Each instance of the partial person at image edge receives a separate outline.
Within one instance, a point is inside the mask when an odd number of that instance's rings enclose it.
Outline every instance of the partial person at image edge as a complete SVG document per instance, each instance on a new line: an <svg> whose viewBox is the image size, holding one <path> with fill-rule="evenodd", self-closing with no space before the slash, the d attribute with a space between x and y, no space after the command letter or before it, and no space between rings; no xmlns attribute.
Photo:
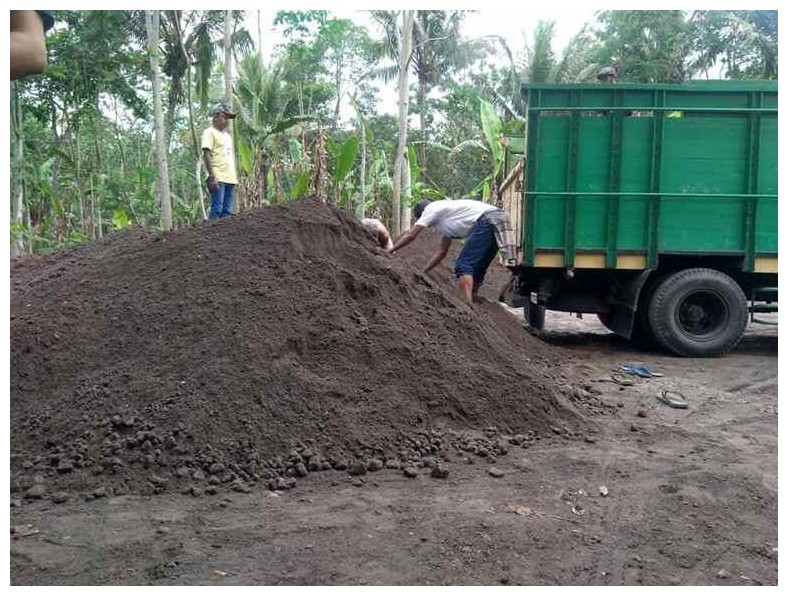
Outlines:
<svg viewBox="0 0 788 596"><path fill-rule="evenodd" d="M54 19L50 12L46 11L22 10L10 10L10 80L16 80L29 75L44 73L47 65L47 53L45 37L45 33L54 26Z"/></svg>

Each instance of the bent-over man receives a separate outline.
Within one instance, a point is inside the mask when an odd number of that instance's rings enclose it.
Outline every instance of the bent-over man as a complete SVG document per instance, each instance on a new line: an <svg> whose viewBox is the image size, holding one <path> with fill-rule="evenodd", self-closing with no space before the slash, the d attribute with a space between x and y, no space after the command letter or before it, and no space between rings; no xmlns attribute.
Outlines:
<svg viewBox="0 0 788 596"><path fill-rule="evenodd" d="M453 239L466 239L464 246L456 260L454 270L461 298L469 304L475 300L488 268L500 248L507 266L516 265L516 249L510 221L506 212L494 206L477 200L467 199L452 200L446 199L436 201L421 201L414 207L415 224L396 240L390 252L395 252L409 244L427 227L432 227L442 236L439 248L425 268L425 273L437 266L446 255Z"/></svg>

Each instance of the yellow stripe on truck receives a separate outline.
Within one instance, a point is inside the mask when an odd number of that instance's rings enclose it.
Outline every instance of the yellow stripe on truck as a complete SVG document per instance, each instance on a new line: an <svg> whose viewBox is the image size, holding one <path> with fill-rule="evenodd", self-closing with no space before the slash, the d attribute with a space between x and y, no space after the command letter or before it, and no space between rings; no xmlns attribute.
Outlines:
<svg viewBox="0 0 788 596"><path fill-rule="evenodd" d="M618 255L616 268L618 269L641 270L646 268L646 254L628 254L624 255Z"/></svg>
<svg viewBox="0 0 788 596"><path fill-rule="evenodd" d="M587 253L575 255L575 268L584 269L603 269L606 267L605 254L601 253Z"/></svg>
<svg viewBox="0 0 788 596"><path fill-rule="evenodd" d="M534 258L534 267L553 268L559 268L564 266L564 261L563 254L559 253L537 253Z"/></svg>
<svg viewBox="0 0 788 596"><path fill-rule="evenodd" d="M606 269L606 254L601 253L585 253L576 255L574 267L580 269ZM535 255L533 267L546 268L561 268L565 266L565 261L562 253L554 252L539 252ZM646 254L622 254L617 256L616 269L631 270L641 270L646 268Z"/></svg>
<svg viewBox="0 0 788 596"><path fill-rule="evenodd" d="M754 272L761 273L778 273L778 257L756 257L754 263Z"/></svg>

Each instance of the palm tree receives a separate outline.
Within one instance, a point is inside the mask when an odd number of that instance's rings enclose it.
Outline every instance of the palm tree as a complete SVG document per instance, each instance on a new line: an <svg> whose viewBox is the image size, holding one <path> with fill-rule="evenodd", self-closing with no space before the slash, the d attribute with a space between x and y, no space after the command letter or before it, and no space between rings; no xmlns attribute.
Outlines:
<svg viewBox="0 0 788 596"><path fill-rule="evenodd" d="M217 10L201 11L189 11L169 10L162 11L160 40L162 55L162 72L169 79L165 125L166 142L169 147L174 122L178 107L191 98L192 85L191 76L193 69L195 74L193 87L203 108L209 103L211 77L220 55L224 61L226 11ZM240 26L245 20L245 11L231 11L233 30L230 42L234 52L247 52L254 47L250 33ZM131 36L145 40L144 11L129 11L129 24ZM184 89L184 79L187 83Z"/></svg>
<svg viewBox="0 0 788 596"><path fill-rule="evenodd" d="M413 24L412 58L411 63L418 84L417 101L422 139L420 150L420 159L422 168L426 166L426 148L429 138L429 125L427 105L427 96L432 89L440 85L445 78L460 69L469 65L481 56L481 52L485 45L485 40L479 39L463 40L461 36L461 25L469 11L444 11L426 10L417 12ZM398 60L399 45L396 15L390 11L372 11L373 18L383 27L387 41L386 48L389 55ZM397 67L380 70L381 78L393 78Z"/></svg>
<svg viewBox="0 0 788 596"><path fill-rule="evenodd" d="M267 70L259 53L251 52L244 56L240 61L235 89L235 95L238 114L236 135L239 157L239 165L242 172L250 174L253 184L259 184L256 189L246 189L254 196L259 196L259 202L268 202L268 176L271 165L271 157L278 159L282 151L281 134L300 123L312 120L311 115L300 115L297 100L286 94L282 65L276 64ZM238 189L243 193L244 189Z"/></svg>
<svg viewBox="0 0 788 596"><path fill-rule="evenodd" d="M520 87L523 82L540 83L571 83L585 81L602 66L595 61L595 53L598 47L587 26L573 36L560 56L556 58L553 48L554 30L554 22L538 21L532 35L532 42L524 46L516 56L504 39L499 37L493 39L508 58L508 68L501 83L495 86L481 76L474 77L474 81L481 90L484 98L502 111L506 120L524 120L526 109Z"/></svg>

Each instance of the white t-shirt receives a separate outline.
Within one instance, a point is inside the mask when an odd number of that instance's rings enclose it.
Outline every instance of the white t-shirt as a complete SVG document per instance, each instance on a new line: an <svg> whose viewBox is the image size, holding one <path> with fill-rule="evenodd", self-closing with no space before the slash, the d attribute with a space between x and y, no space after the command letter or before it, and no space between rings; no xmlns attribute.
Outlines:
<svg viewBox="0 0 788 596"><path fill-rule="evenodd" d="M469 236L479 217L487 211L496 210L496 206L470 199L460 199L454 200L446 199L432 202L426 206L421 216L414 225L425 227L433 227L442 235L449 238L465 238Z"/></svg>

